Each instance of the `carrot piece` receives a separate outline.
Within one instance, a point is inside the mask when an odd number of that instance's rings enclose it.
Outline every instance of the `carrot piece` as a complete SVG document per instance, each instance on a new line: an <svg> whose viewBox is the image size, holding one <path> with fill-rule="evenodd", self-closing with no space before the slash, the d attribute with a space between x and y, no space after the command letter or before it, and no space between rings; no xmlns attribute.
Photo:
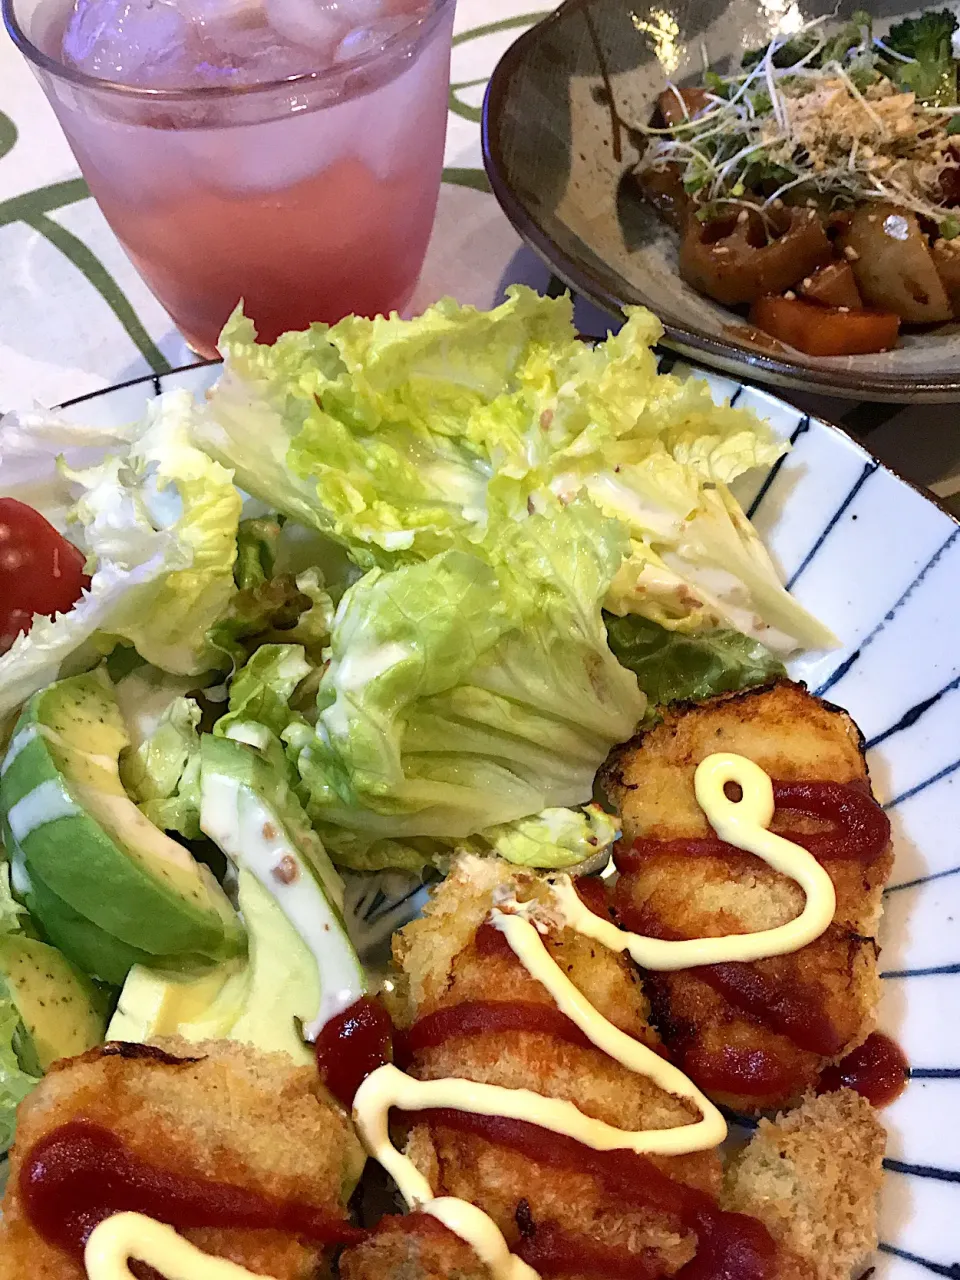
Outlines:
<svg viewBox="0 0 960 1280"><path fill-rule="evenodd" d="M823 306L834 307L845 307L849 309L862 309L863 305L852 269L848 261L842 260L832 262L818 269L802 281L797 290L802 297Z"/></svg>
<svg viewBox="0 0 960 1280"><path fill-rule="evenodd" d="M893 313L870 310L847 310L819 305L801 300L768 295L757 300L750 309L749 320L753 325L795 349L814 356L839 356L864 354L887 351L896 345L901 319Z"/></svg>

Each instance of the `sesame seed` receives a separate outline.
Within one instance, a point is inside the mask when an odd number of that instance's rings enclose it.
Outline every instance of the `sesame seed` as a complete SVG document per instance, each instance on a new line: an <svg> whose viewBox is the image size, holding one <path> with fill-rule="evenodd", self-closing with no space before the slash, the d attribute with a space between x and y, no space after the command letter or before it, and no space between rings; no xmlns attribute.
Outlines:
<svg viewBox="0 0 960 1280"><path fill-rule="evenodd" d="M850 308L846 306L840 306L836 309L841 313L849 313Z"/></svg>
<svg viewBox="0 0 960 1280"><path fill-rule="evenodd" d="M783 294L784 300L796 300L796 294L793 290L788 290Z"/></svg>
<svg viewBox="0 0 960 1280"><path fill-rule="evenodd" d="M808 276L803 279L802 284L803 289L809 289L812 285L813 282L811 277Z"/></svg>
<svg viewBox="0 0 960 1280"><path fill-rule="evenodd" d="M854 262L858 260L860 255L852 246L848 245L843 248L844 257L850 262Z"/></svg>

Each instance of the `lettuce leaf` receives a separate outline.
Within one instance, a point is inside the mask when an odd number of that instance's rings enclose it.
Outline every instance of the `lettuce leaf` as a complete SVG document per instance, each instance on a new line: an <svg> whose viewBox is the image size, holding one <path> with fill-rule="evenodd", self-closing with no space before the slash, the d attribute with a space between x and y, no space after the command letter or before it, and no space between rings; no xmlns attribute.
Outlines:
<svg viewBox="0 0 960 1280"><path fill-rule="evenodd" d="M309 810L336 862L341 849L348 865L371 865L369 850L376 841L439 840L444 847L495 825L590 800L595 772L613 744L630 736L646 706L633 675L618 663L608 646L599 603L625 546L619 525L602 517L588 501L578 501L520 522L506 521L473 553L456 550L388 572L374 569L347 591L337 611L331 642L331 661L319 684L317 731L296 757Z"/></svg>
<svg viewBox="0 0 960 1280"><path fill-rule="evenodd" d="M202 834L199 824L200 707L195 699L184 695L184 684L193 683L182 677L171 677L151 666L142 666L124 677L116 686L116 695L130 733L131 745L123 751L120 762L121 779L127 792L148 819L163 830L178 832L187 839L200 839Z"/></svg>
<svg viewBox="0 0 960 1280"><path fill-rule="evenodd" d="M24 1070L17 1053L17 1045L24 1033L20 1016L12 1001L0 985L0 1155L8 1150L14 1139L17 1107L39 1082L39 1077Z"/></svg>
<svg viewBox="0 0 960 1280"><path fill-rule="evenodd" d="M25 1060L21 1062L21 1053L26 1060L26 1034L18 1011L0 979L0 1155L7 1151L13 1142L17 1107L39 1081L41 1072L25 1069L31 1065ZM29 917L23 907L14 900L10 891L8 863L0 863L0 933L19 933L26 927L31 932Z"/></svg>
<svg viewBox="0 0 960 1280"><path fill-rule="evenodd" d="M591 804L582 809L552 808L513 823L487 829L481 835L492 851L511 863L545 869L560 869L598 858L609 851L621 834L618 821L595 804Z"/></svg>
<svg viewBox="0 0 960 1280"><path fill-rule="evenodd" d="M359 566L389 569L455 549L469 552L498 521L548 509L551 494L567 502L584 489L605 514L625 523L631 548L605 603L616 614L637 614L682 631L740 630L782 653L833 644L835 639L790 597L727 486L747 469L771 465L786 448L752 412L714 404L707 384L657 374L653 347L662 331L657 319L641 308L631 309L622 331L594 347L575 340L570 299L547 299L516 286L502 305L487 314L445 299L414 320L349 317L332 327L284 337L272 348L258 345L250 323L238 311L224 330L225 373L196 422L198 438L255 496L340 541Z"/></svg>
<svg viewBox="0 0 960 1280"><path fill-rule="evenodd" d="M617 617L607 613L606 624L610 647L621 663L637 675L639 684L653 707L677 701L698 701L718 694L752 687L784 675L786 670L778 658L757 641L736 631L722 630L689 634L665 628L649 619L638 616Z"/></svg>
<svg viewBox="0 0 960 1280"><path fill-rule="evenodd" d="M67 661L86 667L121 640L134 645L143 658L172 673L197 673L216 663L218 657L207 641L207 631L216 623L234 592L233 571L241 498L228 471L191 444L187 433L194 402L186 392L173 392L152 401L128 448L88 468L61 465L62 478L81 494L71 513L71 536L86 553L92 577L91 587L70 611L52 618L36 618L30 632L19 637L0 659L0 716L55 679ZM57 425L34 415L44 444L57 437ZM33 419L23 417L16 426L22 436ZM69 444L76 438L65 425L60 437ZM0 472L0 489L6 468L6 454Z"/></svg>
<svg viewBox="0 0 960 1280"><path fill-rule="evenodd" d="M216 736L230 736L230 730L239 723L252 721L267 729L278 738L291 723L306 723L304 717L290 708L290 701L297 687L314 670L306 659L303 646L291 644L263 644L235 675L230 684L228 712L217 721L215 729Z"/></svg>

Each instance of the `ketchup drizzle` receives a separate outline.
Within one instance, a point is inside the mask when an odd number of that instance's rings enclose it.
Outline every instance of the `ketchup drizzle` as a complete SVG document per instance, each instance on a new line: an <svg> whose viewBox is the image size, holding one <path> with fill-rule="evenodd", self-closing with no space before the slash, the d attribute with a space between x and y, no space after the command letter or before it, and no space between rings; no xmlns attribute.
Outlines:
<svg viewBox="0 0 960 1280"><path fill-rule="evenodd" d="M827 1068L822 1074L818 1086L818 1093L832 1092L847 1087L864 1096L873 1106L880 1108L890 1104L904 1091L909 1075L909 1064L901 1048L889 1036L875 1032L838 1064Z"/></svg>
<svg viewBox="0 0 960 1280"><path fill-rule="evenodd" d="M452 1037L483 1035L507 1031L518 1031L550 1035L582 1048L595 1047L575 1023L552 1004L529 1001L510 1001L476 1000L441 1008L417 1021L402 1037L402 1048L398 1054L407 1060L421 1050L437 1047Z"/></svg>
<svg viewBox="0 0 960 1280"><path fill-rule="evenodd" d="M37 1142L28 1153L19 1174L19 1190L27 1217L42 1238L81 1262L87 1239L100 1222L118 1212L131 1211L147 1215L180 1230L206 1227L278 1230L324 1245L360 1243L368 1233L330 1215L327 1211L302 1202L280 1200L245 1188L157 1167L131 1152L115 1133L91 1122L76 1120L58 1127Z"/></svg>
<svg viewBox="0 0 960 1280"><path fill-rule="evenodd" d="M440 1108L408 1114L411 1120L465 1132L516 1151L541 1164L585 1173L592 1176L614 1201L638 1208L651 1208L671 1216L697 1235L697 1255L677 1273L677 1280L777 1280L777 1247L760 1220L721 1210L709 1194L671 1179L650 1160L627 1149L596 1151L575 1140L525 1121ZM570 1249L567 1273L580 1273L578 1248L584 1248L583 1262L595 1264L599 1257L593 1241L565 1235L547 1223L528 1232L517 1253L536 1268L537 1235L545 1231L543 1248L544 1274L559 1274L550 1269L559 1242ZM607 1274L626 1280L647 1280L644 1254L609 1246L598 1246L612 1270ZM587 1265L582 1269L590 1275L595 1266Z"/></svg>
<svg viewBox="0 0 960 1280"><path fill-rule="evenodd" d="M853 784L840 784L824 781L783 782L773 781L775 806L832 823L833 830L819 833L779 832L783 837L803 847L819 861L840 860L857 860L869 866L882 852L890 840L890 819L872 797ZM647 858L658 856L722 857L745 857L744 851L715 837L663 840L652 838L637 838L629 848L618 848L615 853L615 862L621 873L637 870Z"/></svg>
<svg viewBox="0 0 960 1280"><path fill-rule="evenodd" d="M328 1089L349 1112L356 1093L364 1079L379 1067L390 1061L394 1027L388 1012L379 1001L367 996L362 996L345 1011L325 1024L315 1042L315 1060L320 1077Z"/></svg>

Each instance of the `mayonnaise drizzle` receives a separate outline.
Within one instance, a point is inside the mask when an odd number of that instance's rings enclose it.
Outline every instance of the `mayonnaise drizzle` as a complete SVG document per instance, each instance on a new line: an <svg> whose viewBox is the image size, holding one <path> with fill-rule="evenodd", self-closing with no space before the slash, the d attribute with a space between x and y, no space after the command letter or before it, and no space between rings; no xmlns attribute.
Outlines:
<svg viewBox="0 0 960 1280"><path fill-rule="evenodd" d="M581 900L568 876L558 877L553 885L555 898L567 925L616 952L626 950L640 967L661 972L732 961L745 962L796 952L821 935L831 923L836 909L835 890L828 874L807 850L767 830L774 813L773 785L767 774L749 759L730 753L717 753L706 758L695 771L695 797L720 839L759 857L775 870L795 880L805 892L806 902L802 914L782 926L753 933L679 941L655 939L622 930L591 912ZM740 801L731 801L723 790L728 781L740 784L743 793Z"/></svg>
<svg viewBox="0 0 960 1280"><path fill-rule="evenodd" d="M106 1218L92 1232L85 1247L84 1264L89 1280L134 1280L128 1264L131 1259L145 1263L169 1280L269 1280L260 1273L254 1273L228 1260L205 1253L177 1233L172 1227L139 1213L125 1212Z"/></svg>
<svg viewBox="0 0 960 1280"><path fill-rule="evenodd" d="M532 1280L538 1274L506 1250L504 1237L491 1218L467 1202L447 1197L435 1199L430 1184L409 1158L392 1146L387 1122L391 1106L406 1110L445 1108L522 1120L577 1140L596 1150L626 1149L645 1154L678 1155L714 1148L726 1137L727 1127L718 1110L681 1071L618 1029L596 1010L550 956L520 903L519 914L495 908L490 917L528 972L548 990L561 1011L572 1020L594 1045L632 1071L642 1074L666 1091L694 1103L702 1115L698 1122L669 1129L627 1132L588 1117L567 1101L460 1079L414 1080L388 1063L371 1074L358 1089L352 1114L365 1148L393 1178L409 1208L435 1215L472 1247L497 1280ZM672 942L625 932L591 912L580 899L568 875L553 880L553 898L567 925L616 952L627 950L640 966L661 972L726 961L747 961L794 952L824 933L835 913L835 892L829 876L806 850L766 830L775 812L771 779L751 761L729 752L706 757L695 773L695 797L720 839L755 855L802 886L807 899L802 914L786 925L750 934ZM738 783L743 791L740 801L729 800L723 789L728 782Z"/></svg>
<svg viewBox="0 0 960 1280"><path fill-rule="evenodd" d="M408 1207L433 1215L474 1249L495 1280L539 1280L538 1273L511 1253L496 1223L478 1207L454 1197L435 1197L427 1178L390 1141L388 1120L391 1107L409 1110L444 1108L522 1120L574 1139L595 1150L629 1149L639 1154L679 1155L714 1148L726 1137L726 1125L718 1110L681 1071L613 1025L595 1009L550 956L522 903L516 913L495 908L489 920L503 933L520 962L594 1045L627 1068L650 1079L663 1090L695 1104L701 1119L669 1129L627 1132L586 1116L569 1101L456 1078L419 1081L388 1064L368 1075L355 1096L353 1118L366 1149L394 1179ZM558 876L552 883L554 901L567 925L616 952L627 950L640 966L661 972L726 961L744 962L797 951L825 932L835 913L835 893L829 876L806 850L766 830L775 812L771 780L758 766L741 756L725 753L707 757L694 775L697 800L720 839L756 855L800 885L807 897L802 914L788 924L750 934L672 942L625 932L592 913L579 898L569 876ZM86 1246L85 1263L89 1280L131 1280L128 1262L132 1257L145 1262L170 1280L262 1280L244 1268L200 1251L168 1227L140 1214L123 1213L107 1219L94 1230ZM740 784L743 798L732 802L723 791L728 781Z"/></svg>

